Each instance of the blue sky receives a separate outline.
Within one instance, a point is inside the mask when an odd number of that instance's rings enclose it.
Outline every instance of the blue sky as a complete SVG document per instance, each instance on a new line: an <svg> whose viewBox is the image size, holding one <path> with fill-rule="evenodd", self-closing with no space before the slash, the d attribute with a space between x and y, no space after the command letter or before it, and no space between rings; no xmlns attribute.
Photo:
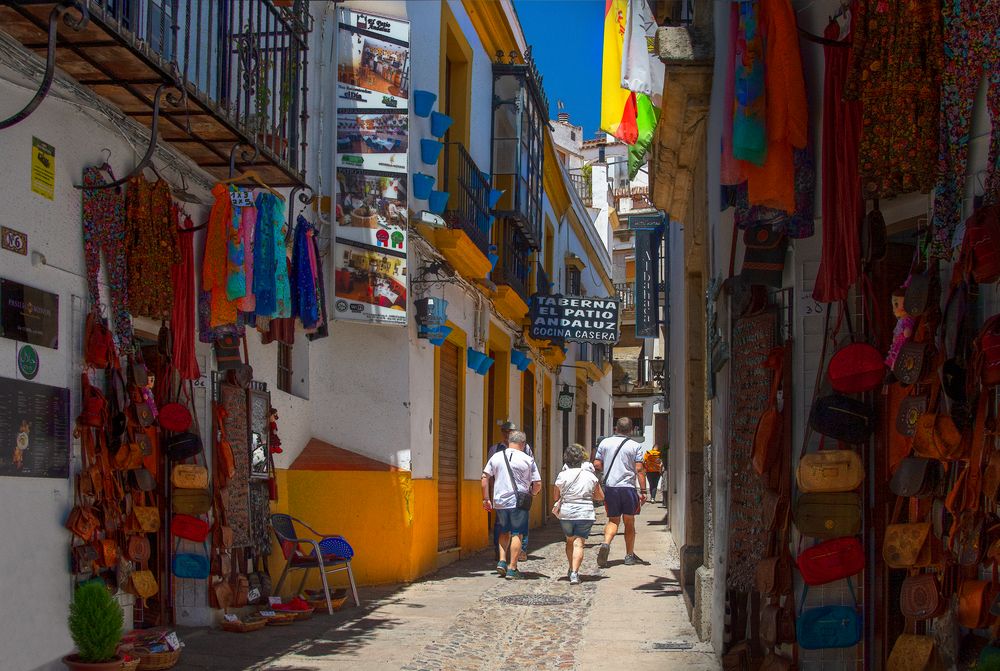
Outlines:
<svg viewBox="0 0 1000 671"><path fill-rule="evenodd" d="M592 138L599 127L600 117L601 70L604 0L514 0L514 5L528 43L532 45L534 58L543 77L543 84L549 100L551 118L556 119L557 100L562 100L573 124L584 126L584 138Z"/></svg>

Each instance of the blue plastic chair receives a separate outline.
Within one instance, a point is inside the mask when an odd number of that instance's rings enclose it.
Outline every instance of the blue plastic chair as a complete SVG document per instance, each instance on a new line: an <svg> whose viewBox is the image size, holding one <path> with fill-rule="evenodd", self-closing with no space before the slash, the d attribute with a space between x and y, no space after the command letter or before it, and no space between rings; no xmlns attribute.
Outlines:
<svg viewBox="0 0 1000 671"><path fill-rule="evenodd" d="M287 563L276 586L275 593L280 594L284 580L291 571L302 570L303 574L296 593L301 593L309 573L313 568L319 568L329 614L333 611L327 574L346 570L354 601L356 606L361 606L351 566L354 550L342 536L322 534L298 519L286 514L272 514L270 518L272 527ZM296 523L320 539L300 537L295 527ZM310 546L307 552L300 549L301 545Z"/></svg>

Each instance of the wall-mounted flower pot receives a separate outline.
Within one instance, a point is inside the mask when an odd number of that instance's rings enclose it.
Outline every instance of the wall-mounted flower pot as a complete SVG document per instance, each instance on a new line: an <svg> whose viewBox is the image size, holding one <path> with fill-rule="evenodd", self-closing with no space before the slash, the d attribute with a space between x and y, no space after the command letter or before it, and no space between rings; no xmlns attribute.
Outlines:
<svg viewBox="0 0 1000 671"><path fill-rule="evenodd" d="M439 347L442 345L453 330L453 328L448 326L443 326L438 328L435 336L430 338L429 341L433 346Z"/></svg>
<svg viewBox="0 0 1000 671"><path fill-rule="evenodd" d="M489 370L492 366L494 362L494 359L487 356L476 370L477 374L482 375L486 375Z"/></svg>
<svg viewBox="0 0 1000 671"><path fill-rule="evenodd" d="M513 364L522 372L530 365L531 361L529 357L524 353L516 349L511 351L510 358L511 356L511 363Z"/></svg>
<svg viewBox="0 0 1000 671"><path fill-rule="evenodd" d="M436 178L432 176L421 173L417 173L413 175L413 194L415 198L422 200L426 200L429 196Z"/></svg>
<svg viewBox="0 0 1000 671"><path fill-rule="evenodd" d="M494 269L499 259L499 255L497 253L497 249L496 245L489 245L487 257L491 264L491 271Z"/></svg>
<svg viewBox="0 0 1000 671"><path fill-rule="evenodd" d="M488 202L489 209L494 209L499 201L503 193L503 190L491 189Z"/></svg>
<svg viewBox="0 0 1000 671"><path fill-rule="evenodd" d="M417 116L422 117L428 117L435 101L437 97L434 93L424 90L415 90L413 93L414 111Z"/></svg>
<svg viewBox="0 0 1000 671"><path fill-rule="evenodd" d="M444 211L449 199L449 192L445 192L432 190L428 199L428 210L435 214L442 214Z"/></svg>
<svg viewBox="0 0 1000 671"><path fill-rule="evenodd" d="M432 165L436 164L437 162L443 147L442 143L436 140L428 139L421 139L421 159L425 164Z"/></svg>
<svg viewBox="0 0 1000 671"><path fill-rule="evenodd" d="M416 299L414 302L418 324L429 325L443 325L446 320L446 310L448 302L444 299L439 297L429 296L424 298Z"/></svg>
<svg viewBox="0 0 1000 671"><path fill-rule="evenodd" d="M470 348L467 351L467 364L469 368L477 372L479 369L489 357L484 353Z"/></svg>
<svg viewBox="0 0 1000 671"><path fill-rule="evenodd" d="M449 116L436 111L431 113L430 117L431 123L431 131L432 135L439 138L444 136L450 126L453 124L454 120Z"/></svg>

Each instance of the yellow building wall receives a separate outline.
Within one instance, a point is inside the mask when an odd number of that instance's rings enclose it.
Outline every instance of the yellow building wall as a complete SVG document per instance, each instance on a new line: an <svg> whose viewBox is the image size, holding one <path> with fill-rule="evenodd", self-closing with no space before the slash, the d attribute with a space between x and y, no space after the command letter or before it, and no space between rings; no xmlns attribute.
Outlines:
<svg viewBox="0 0 1000 671"><path fill-rule="evenodd" d="M482 509L482 499L481 480L463 480L461 490L460 527L460 536L459 540L462 550L460 554L464 557L488 546L491 542L491 537L488 526L488 514Z"/></svg>

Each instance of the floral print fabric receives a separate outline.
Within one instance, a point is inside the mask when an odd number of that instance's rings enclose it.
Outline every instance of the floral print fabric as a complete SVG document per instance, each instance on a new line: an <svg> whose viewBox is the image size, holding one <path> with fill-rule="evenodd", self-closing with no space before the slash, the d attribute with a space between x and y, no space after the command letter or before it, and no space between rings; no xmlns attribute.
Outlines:
<svg viewBox="0 0 1000 671"><path fill-rule="evenodd" d="M929 192L935 183L941 83L942 26L941 3L922 0L857 0L854 4L851 70L844 97L862 102L862 128L859 152L859 162L863 197L868 198L889 198L906 192Z"/></svg>
<svg viewBox="0 0 1000 671"><path fill-rule="evenodd" d="M171 313L173 302L173 286L170 275L166 269L180 261L177 226L178 222L176 209L173 205L170 189L166 181L161 179L151 182L140 174L130 179L127 184L126 204L129 233L126 244L126 253L129 272L128 300L132 314L158 319L167 318Z"/></svg>
<svg viewBox="0 0 1000 671"><path fill-rule="evenodd" d="M288 229L285 217L285 202L268 192L262 192L256 199L257 213L254 252L254 275L253 290L256 297L256 313L258 318L284 318L292 316L291 295L287 264L286 239Z"/></svg>
<svg viewBox="0 0 1000 671"><path fill-rule="evenodd" d="M992 130L985 189L987 194L997 195L1000 178L996 169L1000 155L1000 42L1000 0L945 0L943 12L944 36L944 62L942 71L940 110L941 122L938 155L939 178L934 191L933 227L934 233L929 252L933 257L951 258L954 232L962 219L963 201L962 187L966 176L971 118L977 90L983 78L987 79L987 102Z"/></svg>
<svg viewBox="0 0 1000 671"><path fill-rule="evenodd" d="M93 309L100 311L100 263L103 250L108 276L110 306L112 313L111 326L120 349L125 352L130 351L132 343L132 324L129 310L126 250L125 201L120 187L82 190L82 215L84 255L89 300ZM103 185L115 179L109 164L100 166L86 167L83 171L83 187ZM102 170L111 176L111 180L105 180Z"/></svg>

